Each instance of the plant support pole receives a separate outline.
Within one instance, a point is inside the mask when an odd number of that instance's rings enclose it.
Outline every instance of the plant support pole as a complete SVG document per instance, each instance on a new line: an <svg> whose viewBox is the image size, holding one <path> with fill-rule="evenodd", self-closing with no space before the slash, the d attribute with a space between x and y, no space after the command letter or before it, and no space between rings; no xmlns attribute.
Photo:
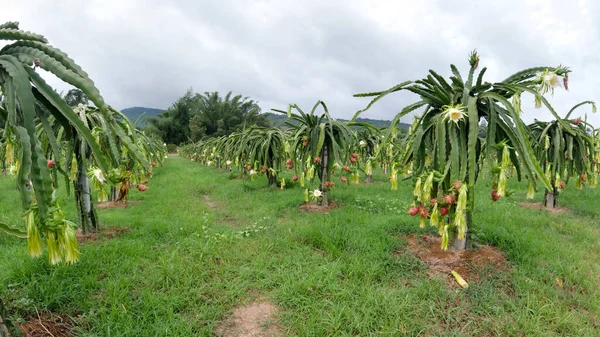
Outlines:
<svg viewBox="0 0 600 337"><path fill-rule="evenodd" d="M328 180L328 147L326 142L323 146L322 152L321 154L322 158L320 172L320 179L321 177L320 185L320 189L322 192L321 206L328 206L328 189L324 186Z"/></svg>

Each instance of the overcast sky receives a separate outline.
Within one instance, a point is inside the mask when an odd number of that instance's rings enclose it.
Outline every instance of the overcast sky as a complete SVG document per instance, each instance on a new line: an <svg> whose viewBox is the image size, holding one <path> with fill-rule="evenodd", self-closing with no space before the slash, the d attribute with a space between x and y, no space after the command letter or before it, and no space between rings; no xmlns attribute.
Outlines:
<svg viewBox="0 0 600 337"><path fill-rule="evenodd" d="M411 0L369 1L361 0L321 1L147 0L142 1L122 0L1 0L0 21L19 21L22 29L42 34L55 46L66 52L87 71L109 104L119 109L135 106L167 108L190 87L198 92L211 91L239 93L257 100L264 111L296 103L308 111L318 99L324 100L335 117L348 118L368 103L366 99L353 98L351 94L385 89L403 81L423 78L431 68L448 77L450 63L454 63L464 72L468 70L467 55L475 47L479 52L482 66L487 66L486 81L498 81L521 69L536 66L555 66L561 64L571 67L569 92L559 89L551 101L562 114L579 101L600 99L600 0L523 0L507 1ZM387 98L362 116L390 120L403 106L419 99L412 93L401 93ZM524 96L526 120L551 118L547 111L532 109L533 96ZM600 117L585 106L580 114L588 113L589 120L600 127ZM69 90L67 86L54 79L51 83L60 90Z"/></svg>

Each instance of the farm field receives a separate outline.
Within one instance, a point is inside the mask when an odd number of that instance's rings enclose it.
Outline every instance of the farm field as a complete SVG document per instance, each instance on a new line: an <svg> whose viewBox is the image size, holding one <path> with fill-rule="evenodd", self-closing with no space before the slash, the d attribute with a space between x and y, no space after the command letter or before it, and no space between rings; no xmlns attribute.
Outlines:
<svg viewBox="0 0 600 337"><path fill-rule="evenodd" d="M301 211L303 189L290 181L291 173L282 173L288 182L285 189L267 188L267 177L239 179L240 171L228 172L207 167L172 154L155 172L146 192L131 191L129 208L99 209L103 231L80 245L81 260L73 265L49 265L47 258L33 259L27 255L27 241L0 234L0 297L5 301L12 323L21 324L39 317L73 317L71 336L235 336L241 322L268 336L600 336L600 229L599 188L577 190L572 182L560 195L559 204L568 208L554 213L520 206L527 194L527 183L509 182L515 193L492 204L486 179L479 179L473 224L473 264L443 265L448 253L436 255L438 261L426 254L428 242L437 236L437 227L419 228L419 220L406 214L412 202L412 182L400 179L398 191L391 191L387 176L375 169L374 184L342 184L335 174L336 185L330 193L337 206L326 213ZM13 177L0 177L0 219L14 224L22 220L22 210ZM75 203L61 191L60 203L67 217L76 222ZM470 285L466 290L458 286L448 269L458 270ZM491 252L490 264L485 258L481 251ZM534 201L541 202L544 193L538 192Z"/></svg>

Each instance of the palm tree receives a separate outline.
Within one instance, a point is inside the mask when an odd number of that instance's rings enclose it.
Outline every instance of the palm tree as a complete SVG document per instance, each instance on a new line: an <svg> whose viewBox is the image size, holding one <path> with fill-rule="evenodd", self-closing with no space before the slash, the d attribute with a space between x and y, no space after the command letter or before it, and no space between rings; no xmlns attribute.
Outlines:
<svg viewBox="0 0 600 337"><path fill-rule="evenodd" d="M227 93L225 97L221 97L218 92L205 92L204 95L199 94L195 95L198 102L197 112L202 126L205 130L206 135L211 136L220 136L228 134L235 130L237 130L245 125L269 126L269 123L265 116L260 114L261 109L256 102L240 95L233 96L232 92Z"/></svg>
<svg viewBox="0 0 600 337"><path fill-rule="evenodd" d="M168 109L164 111L157 116L148 118L147 121L150 127L157 130L163 141L169 144L180 144L187 141L190 137L191 133L189 125L190 119L197 110L197 102L191 90L188 90L184 96L179 99Z"/></svg>

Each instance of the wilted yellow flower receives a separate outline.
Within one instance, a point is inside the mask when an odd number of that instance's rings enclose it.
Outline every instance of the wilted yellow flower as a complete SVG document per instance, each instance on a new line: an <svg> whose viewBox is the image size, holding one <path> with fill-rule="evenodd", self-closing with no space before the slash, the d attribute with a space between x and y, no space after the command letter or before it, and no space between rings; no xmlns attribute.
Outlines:
<svg viewBox="0 0 600 337"><path fill-rule="evenodd" d="M537 109L541 108L542 104L541 95L539 94L535 94L535 108Z"/></svg>
<svg viewBox="0 0 600 337"><path fill-rule="evenodd" d="M448 231L448 225L444 225L442 231L441 236L442 234L441 245L441 249L445 251L448 249L449 234Z"/></svg>
<svg viewBox="0 0 600 337"><path fill-rule="evenodd" d="M430 225L438 228L440 220L439 217L440 214L438 208L438 203L435 203L433 208L432 211L430 219Z"/></svg>
<svg viewBox="0 0 600 337"><path fill-rule="evenodd" d="M512 167L512 163L510 158L510 154L509 147L506 145L503 146L502 159L502 168L505 169L509 169Z"/></svg>
<svg viewBox="0 0 600 337"><path fill-rule="evenodd" d="M512 103L517 113L521 113L522 112L521 105L521 93L515 93L512 98Z"/></svg>
<svg viewBox="0 0 600 337"><path fill-rule="evenodd" d="M597 185L597 176L595 174L591 174L589 180L589 187L591 188L595 188Z"/></svg>
<svg viewBox="0 0 600 337"><path fill-rule="evenodd" d="M417 178L413 192L413 194L417 199L417 200L421 202L422 196L422 188L421 177Z"/></svg>
<svg viewBox="0 0 600 337"><path fill-rule="evenodd" d="M396 167L394 165L391 170L390 178L391 186L392 184L391 189L393 190L397 190L398 188L398 171Z"/></svg>
<svg viewBox="0 0 600 337"><path fill-rule="evenodd" d="M466 227L466 217L467 195L468 189L466 184L464 182L459 190L459 194L457 203L453 225L457 227L458 233L458 238L461 239L465 238L467 228Z"/></svg>
<svg viewBox="0 0 600 337"><path fill-rule="evenodd" d="M551 164L548 164L546 167L546 169L544 173L544 174L548 181L551 181L552 180L551 173Z"/></svg>
<svg viewBox="0 0 600 337"><path fill-rule="evenodd" d="M372 175L373 171L371 160L372 159L368 159L366 162L365 167L365 174L368 175Z"/></svg>
<svg viewBox="0 0 600 337"><path fill-rule="evenodd" d="M359 184L360 182L360 173L358 172L354 172L356 173L351 174L351 181L355 184Z"/></svg>
<svg viewBox="0 0 600 337"><path fill-rule="evenodd" d="M79 257L78 244L74 228L75 224L67 220L64 220L62 228L63 230L62 235L64 242L64 256L66 264L72 264L78 261Z"/></svg>
<svg viewBox="0 0 600 337"><path fill-rule="evenodd" d="M5 163L10 166L12 166L14 163L14 147L10 139L8 137L5 149Z"/></svg>
<svg viewBox="0 0 600 337"><path fill-rule="evenodd" d="M456 272L457 271L452 270L451 273L454 277L456 281L461 287L465 289L469 287L468 283L463 279L461 275Z"/></svg>
<svg viewBox="0 0 600 337"><path fill-rule="evenodd" d="M314 178L315 170L315 166L312 164L310 164L307 171L307 177L310 181L311 180Z"/></svg>
<svg viewBox="0 0 600 337"><path fill-rule="evenodd" d="M505 196L507 181L507 179L506 174L504 169L501 169L499 175L497 191L497 195L498 197L502 197Z"/></svg>
<svg viewBox="0 0 600 337"><path fill-rule="evenodd" d="M56 232L52 231L48 231L47 233L46 231L46 244L47 246L50 263L53 265L55 265L61 262L62 262L62 258L61 251L58 244L58 240Z"/></svg>
<svg viewBox="0 0 600 337"><path fill-rule="evenodd" d="M428 203L431 198L431 194L433 187L433 182L434 174L432 171L427 178L423 186L423 190L421 195L421 199L420 201L424 203Z"/></svg>
<svg viewBox="0 0 600 337"><path fill-rule="evenodd" d="M466 215L464 211L460 212L456 212L455 217L453 224L457 229L458 233L458 238L462 240L465 236L466 232Z"/></svg>
<svg viewBox="0 0 600 337"><path fill-rule="evenodd" d="M532 183L530 182L529 181L528 188L527 199L532 200L534 198L535 194L535 189Z"/></svg>
<svg viewBox="0 0 600 337"><path fill-rule="evenodd" d="M498 196L501 197L505 196L507 181L507 176L506 172L510 170L512 166L512 163L510 159L510 154L509 147L504 144L502 154L502 160L501 167L499 175L497 193Z"/></svg>
<svg viewBox="0 0 600 337"><path fill-rule="evenodd" d="M390 160L393 156L393 145L391 144L389 144L387 150L387 155L389 159L390 157Z"/></svg>
<svg viewBox="0 0 600 337"><path fill-rule="evenodd" d="M30 256L34 257L38 257L42 255L42 246L41 239L39 231L37 211L33 208L30 208L25 214L26 229L28 235L27 239L28 245L27 249Z"/></svg>

